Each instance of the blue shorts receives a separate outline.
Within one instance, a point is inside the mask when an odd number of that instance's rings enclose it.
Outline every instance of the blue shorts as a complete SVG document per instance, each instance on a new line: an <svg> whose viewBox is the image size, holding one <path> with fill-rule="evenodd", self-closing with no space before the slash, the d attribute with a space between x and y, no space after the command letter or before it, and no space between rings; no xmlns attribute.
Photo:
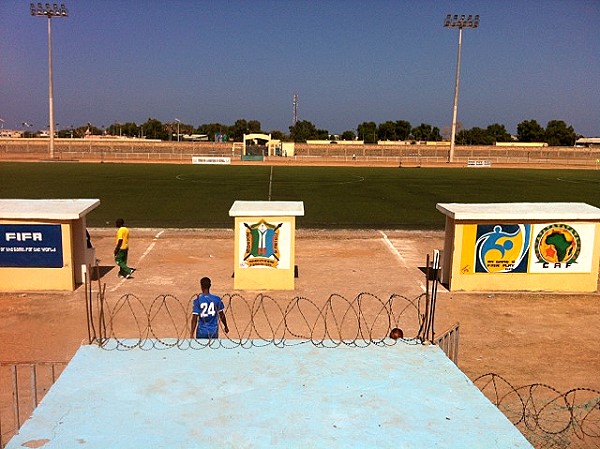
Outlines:
<svg viewBox="0 0 600 449"><path fill-rule="evenodd" d="M214 333L197 333L196 335L196 339L217 339L218 337L218 332Z"/></svg>

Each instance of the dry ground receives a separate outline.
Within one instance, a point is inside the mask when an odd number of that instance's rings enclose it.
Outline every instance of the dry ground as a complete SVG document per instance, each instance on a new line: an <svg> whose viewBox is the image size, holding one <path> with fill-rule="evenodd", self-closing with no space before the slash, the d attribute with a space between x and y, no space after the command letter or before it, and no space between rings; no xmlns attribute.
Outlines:
<svg viewBox="0 0 600 449"><path fill-rule="evenodd" d="M456 322L460 323L459 367L471 378L490 372L498 373L516 386L541 382L563 391L578 387L600 389L600 345L596 328L600 318L600 294L489 293L475 294L451 293L440 287L436 317L436 333L441 333ZM300 295L322 305L333 292L351 300L364 291L385 300L395 293L414 299L421 293L425 278L419 267L424 267L427 254L443 246L443 232L397 231L322 231L298 230L295 260L299 270L295 291L264 292L282 304ZM210 276L213 281L213 294L238 293L252 300L259 292L235 292L233 286L233 232L228 230L172 230L132 229L130 265L138 268L133 280L119 280L112 262L113 229L92 229L91 234L101 266L106 267L102 282L106 284L106 296L113 300L127 293L133 293L148 306L156 296L169 293L186 302L197 290L199 277ZM0 361L29 361L68 360L87 337L84 287L72 293L41 293L0 294Z"/></svg>

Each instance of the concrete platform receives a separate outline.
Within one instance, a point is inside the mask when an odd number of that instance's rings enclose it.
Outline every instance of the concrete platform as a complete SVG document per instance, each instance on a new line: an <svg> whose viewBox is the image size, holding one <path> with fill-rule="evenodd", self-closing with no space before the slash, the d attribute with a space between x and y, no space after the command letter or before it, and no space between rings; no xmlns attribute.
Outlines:
<svg viewBox="0 0 600 449"><path fill-rule="evenodd" d="M507 419L437 347L398 341L394 346L318 348L309 343L281 348L272 345L243 348L212 347L200 349L151 349L151 345L126 351L104 350L94 346L82 346L29 420L5 447L12 449L26 447L61 448L123 448L127 447L182 448L526 448L532 447Z"/></svg>

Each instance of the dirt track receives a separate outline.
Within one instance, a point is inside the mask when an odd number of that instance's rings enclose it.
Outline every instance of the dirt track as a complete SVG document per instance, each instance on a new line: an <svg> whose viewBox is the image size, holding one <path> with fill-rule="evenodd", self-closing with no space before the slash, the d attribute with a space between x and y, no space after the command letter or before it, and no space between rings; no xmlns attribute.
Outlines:
<svg viewBox="0 0 600 449"><path fill-rule="evenodd" d="M541 382L563 391L577 387L600 389L600 346L596 329L600 318L600 294L478 294L450 293L440 288L436 318L436 333L441 333L456 322L460 323L459 367L471 378L490 372L499 373L516 386ZM424 267L426 255L443 245L443 232L371 231L321 231L299 230L296 248L296 263L300 270L294 291L264 292L283 305L296 296L306 297L316 303L323 303L334 293L351 300L364 291L384 300L397 293L411 299L421 294L425 278L419 267ZM259 292L233 292L233 232L226 230L151 230L133 229L130 265L139 268L132 280L118 280L112 261L113 229L91 229L92 238L103 270L107 297L114 299L131 292L148 305L156 296L169 293L186 302L198 288L198 278L206 275L213 279L213 292L217 294L238 293L251 301ZM44 293L0 294L0 361L67 360L87 337L84 288L72 293Z"/></svg>

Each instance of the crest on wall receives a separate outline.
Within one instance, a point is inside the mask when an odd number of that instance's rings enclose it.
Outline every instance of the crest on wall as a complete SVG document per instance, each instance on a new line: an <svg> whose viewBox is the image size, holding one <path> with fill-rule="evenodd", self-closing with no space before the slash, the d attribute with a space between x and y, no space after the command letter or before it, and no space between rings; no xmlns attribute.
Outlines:
<svg viewBox="0 0 600 449"><path fill-rule="evenodd" d="M266 267L277 268L280 259L279 242L279 237L280 229L283 223L275 224L269 223L262 219L258 222L253 224L243 223L246 229L246 248L243 260L250 267Z"/></svg>
<svg viewBox="0 0 600 449"><path fill-rule="evenodd" d="M571 226L564 224L554 224L547 226L538 233L535 239L535 253L539 263L554 264L566 263L571 264L576 263L581 250L581 239L578 232Z"/></svg>

